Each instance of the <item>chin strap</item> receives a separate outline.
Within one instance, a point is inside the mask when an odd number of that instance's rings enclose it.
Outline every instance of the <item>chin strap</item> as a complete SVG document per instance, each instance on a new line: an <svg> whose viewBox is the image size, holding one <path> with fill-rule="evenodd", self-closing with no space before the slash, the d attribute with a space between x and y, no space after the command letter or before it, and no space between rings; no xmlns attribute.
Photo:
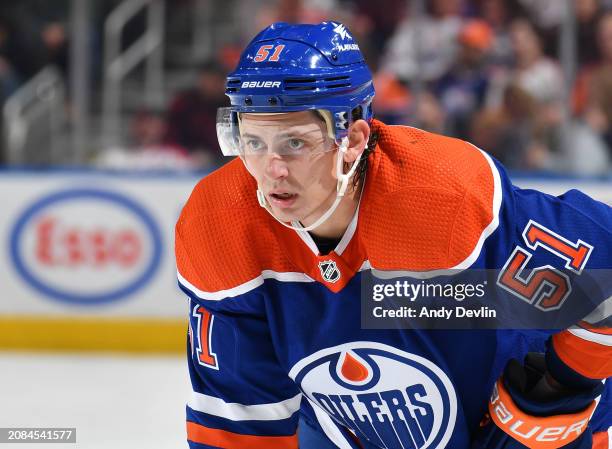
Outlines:
<svg viewBox="0 0 612 449"><path fill-rule="evenodd" d="M338 206L346 191L351 178L355 172L358 165L361 159L363 152L357 157L350 169L345 175L343 172L343 160L349 144L348 137L344 137L341 141L337 154L336 167L337 180L336 193L336 197L330 208L318 219L312 224L306 227L302 227L299 222L294 222L290 225L277 218L273 213L270 205L266 199L264 194L259 188L257 191L257 196L260 206L266 209L272 217L285 227L298 231L309 231L314 229L321 225L331 216Z"/></svg>

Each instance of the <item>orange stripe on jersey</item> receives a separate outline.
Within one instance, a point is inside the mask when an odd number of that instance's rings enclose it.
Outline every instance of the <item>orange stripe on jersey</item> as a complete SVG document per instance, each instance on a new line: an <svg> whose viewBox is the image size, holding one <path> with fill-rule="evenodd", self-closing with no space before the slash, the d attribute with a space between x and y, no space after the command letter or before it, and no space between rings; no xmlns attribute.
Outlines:
<svg viewBox="0 0 612 449"><path fill-rule="evenodd" d="M612 449L609 446L610 437L608 432L604 431L602 432L597 432L593 434L592 445L592 449Z"/></svg>
<svg viewBox="0 0 612 449"><path fill-rule="evenodd" d="M297 434L289 436L266 436L244 435L218 429L213 429L188 421L187 424L187 436L190 441L223 449L242 449L246 448L255 449L298 449L298 441Z"/></svg>
<svg viewBox="0 0 612 449"><path fill-rule="evenodd" d="M576 336L566 330L553 336L553 344L555 351L561 360L568 366L578 373L588 378L597 379L602 379L612 376L612 347L583 339Z"/></svg>
<svg viewBox="0 0 612 449"><path fill-rule="evenodd" d="M585 321L582 321L578 323L579 326L592 332L604 335L612 335L612 328L606 327L597 327Z"/></svg>

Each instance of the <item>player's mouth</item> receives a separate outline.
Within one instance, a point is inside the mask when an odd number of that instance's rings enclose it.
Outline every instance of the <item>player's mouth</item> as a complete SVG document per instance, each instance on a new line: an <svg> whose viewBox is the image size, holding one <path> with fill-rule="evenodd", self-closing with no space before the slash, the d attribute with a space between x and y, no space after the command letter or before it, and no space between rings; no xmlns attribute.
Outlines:
<svg viewBox="0 0 612 449"><path fill-rule="evenodd" d="M291 207L296 200L298 195L293 193L285 192L276 192L268 194L268 199L272 205L274 205L282 209Z"/></svg>

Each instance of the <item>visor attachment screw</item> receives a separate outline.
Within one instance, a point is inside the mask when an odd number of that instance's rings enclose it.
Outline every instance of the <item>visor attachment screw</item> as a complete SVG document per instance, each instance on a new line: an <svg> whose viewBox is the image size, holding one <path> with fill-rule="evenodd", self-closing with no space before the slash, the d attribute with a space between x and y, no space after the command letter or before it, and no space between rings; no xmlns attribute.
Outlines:
<svg viewBox="0 0 612 449"><path fill-rule="evenodd" d="M271 97L268 99L268 103L272 105L276 105L277 103L277 99L275 97Z"/></svg>
<svg viewBox="0 0 612 449"><path fill-rule="evenodd" d="M247 99L246 97L244 101L245 103L245 104L250 106L251 104L252 106L252 100L249 96Z"/></svg>

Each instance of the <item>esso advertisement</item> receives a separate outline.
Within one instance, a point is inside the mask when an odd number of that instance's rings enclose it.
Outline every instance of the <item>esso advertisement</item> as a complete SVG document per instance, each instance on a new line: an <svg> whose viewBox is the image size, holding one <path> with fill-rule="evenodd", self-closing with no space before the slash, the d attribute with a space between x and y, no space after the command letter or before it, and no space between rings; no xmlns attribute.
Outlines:
<svg viewBox="0 0 612 449"><path fill-rule="evenodd" d="M25 283L50 299L82 305L89 305L115 301L127 297L140 289L153 277L159 266L162 252L160 231L150 213L140 204L124 194L102 189L72 189L53 192L39 198L29 205L19 214L10 234L11 258L17 272Z"/></svg>

